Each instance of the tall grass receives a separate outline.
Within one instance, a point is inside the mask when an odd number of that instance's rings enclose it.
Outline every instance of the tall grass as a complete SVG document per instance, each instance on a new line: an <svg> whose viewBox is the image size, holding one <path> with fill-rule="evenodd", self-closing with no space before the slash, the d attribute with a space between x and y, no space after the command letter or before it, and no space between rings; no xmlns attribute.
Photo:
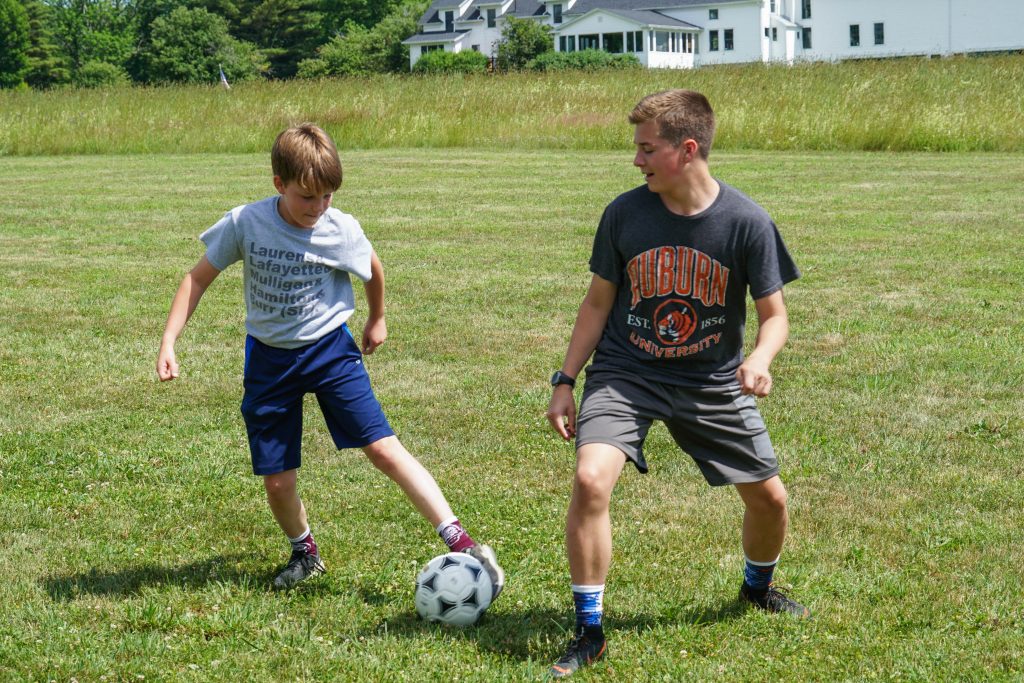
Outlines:
<svg viewBox="0 0 1024 683"><path fill-rule="evenodd" d="M629 73L516 74L497 76L383 76L370 78L240 84L228 92L213 86L0 93L0 155L131 153L225 153L264 152L280 128L301 120L314 120L327 127L343 149L438 147L549 149L619 149L631 134L625 115L643 94L670 87L689 87L706 93L719 113L718 150L787 150L1024 151L1024 54L978 58L914 59L801 64L794 66L756 64L682 71L645 70Z"/></svg>

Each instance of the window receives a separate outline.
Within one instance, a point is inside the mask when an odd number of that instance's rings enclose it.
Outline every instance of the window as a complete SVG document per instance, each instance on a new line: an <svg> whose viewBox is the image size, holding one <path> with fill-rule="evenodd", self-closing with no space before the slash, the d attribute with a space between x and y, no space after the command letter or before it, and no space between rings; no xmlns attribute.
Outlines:
<svg viewBox="0 0 1024 683"><path fill-rule="evenodd" d="M723 36L724 50L729 51L734 49L734 44L733 39L734 29L724 29Z"/></svg>
<svg viewBox="0 0 1024 683"><path fill-rule="evenodd" d="M480 46L478 45L472 45L471 48L472 51L476 52L480 52Z"/></svg>
<svg viewBox="0 0 1024 683"><path fill-rule="evenodd" d="M770 12L775 14L776 10L776 0L770 0Z"/></svg>
<svg viewBox="0 0 1024 683"><path fill-rule="evenodd" d="M561 52L574 52L576 47L576 36L560 36L559 41L559 47Z"/></svg>
<svg viewBox="0 0 1024 683"><path fill-rule="evenodd" d="M486 15L487 27L490 28L494 28L496 25L496 10L493 8L489 8Z"/></svg>
<svg viewBox="0 0 1024 683"><path fill-rule="evenodd" d="M633 34L635 38L635 52L643 52L643 31L634 31Z"/></svg>
<svg viewBox="0 0 1024 683"><path fill-rule="evenodd" d="M874 45L884 45L884 23L874 23Z"/></svg>
<svg viewBox="0 0 1024 683"><path fill-rule="evenodd" d="M656 45L655 50L659 52L669 52L669 33L666 31L654 31L655 37L654 44Z"/></svg>
<svg viewBox="0 0 1024 683"><path fill-rule="evenodd" d="M552 9L553 23L558 24L562 23L562 4L553 4Z"/></svg>
<svg viewBox="0 0 1024 683"><path fill-rule="evenodd" d="M850 46L855 47L860 46L860 38L859 25L855 24L850 26Z"/></svg>
<svg viewBox="0 0 1024 683"><path fill-rule="evenodd" d="M772 27L771 32L771 36L773 41L777 41L778 37L778 34L777 27Z"/></svg>
<svg viewBox="0 0 1024 683"><path fill-rule="evenodd" d="M423 55L434 51L443 50L443 45L424 45L420 47L421 55Z"/></svg>
<svg viewBox="0 0 1024 683"><path fill-rule="evenodd" d="M804 27L803 32L803 36L802 41L803 49L812 49L811 28L807 27Z"/></svg>
<svg viewBox="0 0 1024 683"><path fill-rule="evenodd" d="M767 26L766 28L765 26L764 33L765 38L769 38L770 36L770 30Z"/></svg>
<svg viewBox="0 0 1024 683"><path fill-rule="evenodd" d="M802 0L801 5L801 17L804 19L810 19L812 15L811 14L811 0Z"/></svg>
<svg viewBox="0 0 1024 683"><path fill-rule="evenodd" d="M621 53L623 52L624 34L620 33L610 33L608 34L603 34L603 47L604 51L615 54Z"/></svg>
<svg viewBox="0 0 1024 683"><path fill-rule="evenodd" d="M579 36L579 50L596 49L600 49L599 34L587 34Z"/></svg>
<svg viewBox="0 0 1024 683"><path fill-rule="evenodd" d="M717 30L709 31L709 51L719 51L719 33Z"/></svg>
<svg viewBox="0 0 1024 683"><path fill-rule="evenodd" d="M449 33L454 32L454 12L450 11L445 12L445 31Z"/></svg>
<svg viewBox="0 0 1024 683"><path fill-rule="evenodd" d="M719 17L719 10L717 9L709 9L709 20L717 20Z"/></svg>

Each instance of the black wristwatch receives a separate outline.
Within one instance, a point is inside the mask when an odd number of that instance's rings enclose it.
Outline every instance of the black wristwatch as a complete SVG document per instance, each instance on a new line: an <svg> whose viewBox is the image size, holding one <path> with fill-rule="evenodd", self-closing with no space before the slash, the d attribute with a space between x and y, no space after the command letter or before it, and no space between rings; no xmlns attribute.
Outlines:
<svg viewBox="0 0 1024 683"><path fill-rule="evenodd" d="M552 375L550 382L553 387L557 387L559 385L567 385L571 388L575 387L576 382L575 378L573 378L559 370Z"/></svg>

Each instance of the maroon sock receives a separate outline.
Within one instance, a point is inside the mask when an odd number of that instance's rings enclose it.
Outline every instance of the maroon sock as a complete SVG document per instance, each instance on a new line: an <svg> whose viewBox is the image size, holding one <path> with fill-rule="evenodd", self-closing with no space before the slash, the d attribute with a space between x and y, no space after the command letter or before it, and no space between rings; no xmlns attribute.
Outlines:
<svg viewBox="0 0 1024 683"><path fill-rule="evenodd" d="M295 541L291 541L292 550L313 555L318 555L318 547L311 532L308 531L306 535Z"/></svg>
<svg viewBox="0 0 1024 683"><path fill-rule="evenodd" d="M457 519L452 522L443 526L438 533L452 552L461 552L475 545L476 544L460 523Z"/></svg>

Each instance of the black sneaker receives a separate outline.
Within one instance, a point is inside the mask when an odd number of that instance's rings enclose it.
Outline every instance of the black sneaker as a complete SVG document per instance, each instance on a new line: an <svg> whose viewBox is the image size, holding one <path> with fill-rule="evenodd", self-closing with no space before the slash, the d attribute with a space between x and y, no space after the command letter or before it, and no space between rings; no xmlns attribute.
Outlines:
<svg viewBox="0 0 1024 683"><path fill-rule="evenodd" d="M284 570L274 579L274 587L278 589L289 589L309 578L325 573L326 569L318 554L312 554L294 549Z"/></svg>
<svg viewBox="0 0 1024 683"><path fill-rule="evenodd" d="M811 614L807 608L790 598L773 584L769 585L768 589L763 594L759 594L744 583L740 588L739 599L767 612L778 613L786 613L799 618L810 618Z"/></svg>
<svg viewBox="0 0 1024 683"><path fill-rule="evenodd" d="M607 644L601 629L594 629L589 632L584 628L580 628L570 641L565 654L551 667L550 674L552 678L560 678L570 676L582 666L588 665L602 658L606 654Z"/></svg>

